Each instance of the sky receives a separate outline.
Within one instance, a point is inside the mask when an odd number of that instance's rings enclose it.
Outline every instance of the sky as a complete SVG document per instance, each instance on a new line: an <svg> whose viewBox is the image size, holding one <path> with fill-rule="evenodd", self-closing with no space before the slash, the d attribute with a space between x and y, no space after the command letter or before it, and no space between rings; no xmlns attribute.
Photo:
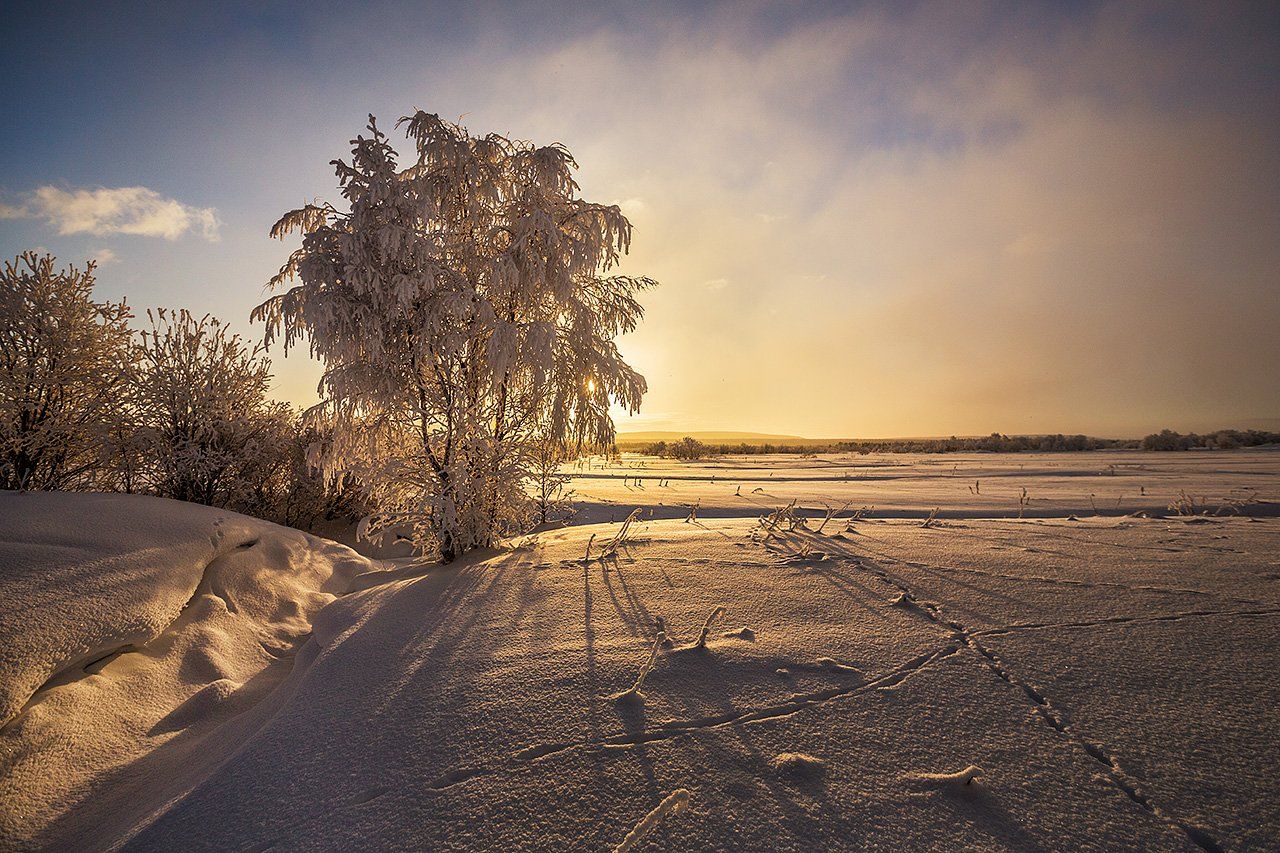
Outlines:
<svg viewBox="0 0 1280 853"><path fill-rule="evenodd" d="M39 248L75 264L96 256L100 297L214 313L249 338L262 335L247 317L294 243L269 240L269 227L283 213L315 198L340 201L332 167L373 112L384 130L418 107L486 132L568 146L578 160L584 198L621 205L636 229L624 271L656 278L641 328L619 343L651 387L639 416L618 418L621 430L745 430L829 438L1060 432L1114 436L1234 426L1280 428L1280 5L1272 3L531 3L7 4L0 16L7 47L0 55L0 257ZM320 364L274 351L275 394L302 406L314 401Z"/></svg>

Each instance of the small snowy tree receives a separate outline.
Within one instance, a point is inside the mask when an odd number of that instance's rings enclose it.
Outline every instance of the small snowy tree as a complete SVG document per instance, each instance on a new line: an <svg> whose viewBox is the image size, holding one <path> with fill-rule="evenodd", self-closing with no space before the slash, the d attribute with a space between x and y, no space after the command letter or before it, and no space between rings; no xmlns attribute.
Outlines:
<svg viewBox="0 0 1280 853"><path fill-rule="evenodd" d="M130 334L127 323L131 315L125 303L97 302L92 299L94 263L90 262L82 271L72 267L56 270L54 257L27 252L4 265L0 280L0 489L65 489L96 484L108 464L106 452L128 374Z"/></svg>
<svg viewBox="0 0 1280 853"><path fill-rule="evenodd" d="M292 416L286 405L267 401L271 365L260 347L250 347L214 317L194 318L189 312L161 309L147 313L153 327L142 332L136 350L137 367L135 393L139 424L146 438L152 489L161 496L219 506L253 500L258 481L271 476L272 461L287 458Z"/></svg>
<svg viewBox="0 0 1280 853"><path fill-rule="evenodd" d="M394 528L447 560L517 529L527 517L531 445L544 435L557 442L608 444L613 438L611 400L634 412L646 388L644 379L622 360L613 339L635 328L643 312L634 295L653 281L609 273L629 247L632 226L618 208L579 199L572 156L562 145L538 146L496 135L473 137L464 128L422 111L401 119L417 156L402 170L396 153L370 115L368 133L353 140L351 162L333 161L347 210L316 203L288 213L271 230L276 238L300 230L304 240L270 284L301 283L257 306L252 318L266 323L265 343L282 335L286 349L303 337L326 368L320 385L323 402L306 414L331 436L322 457L328 472L354 475L376 509L363 530L369 536Z"/></svg>

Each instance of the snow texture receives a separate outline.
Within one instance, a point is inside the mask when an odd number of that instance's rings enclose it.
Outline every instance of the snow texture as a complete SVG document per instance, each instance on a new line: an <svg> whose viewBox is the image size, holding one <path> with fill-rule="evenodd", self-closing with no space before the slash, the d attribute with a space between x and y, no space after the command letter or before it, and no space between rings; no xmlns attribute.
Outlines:
<svg viewBox="0 0 1280 853"><path fill-rule="evenodd" d="M365 561L341 546L221 511L126 496L11 496L0 498L0 539L6 574L0 577L8 673L28 673L17 716L0 733L0 847L59 849L613 849L672 792L688 791L688 809L653 824L635 849L1270 849L1280 835L1280 763L1276 631L1280 621L1280 521L1268 515L1206 519L1097 517L978 518L942 501L939 525L922 529L918 518L868 519L758 538L757 516L638 521L612 557L583 562L587 540L609 541L622 521L548 530L505 551L481 551L446 567ZM1275 453L1216 455L1224 489L1243 471L1280 467ZM755 631L754 641L712 630L696 645L708 614L721 607ZM1028 488L1070 511L1069 481ZM614 702L650 658L642 702ZM137 648L86 668L90 653L124 642ZM822 546L823 562L789 562L786 556ZM1169 481L1202 475L1162 460ZM983 474L983 496L1000 494L1000 476Z"/></svg>

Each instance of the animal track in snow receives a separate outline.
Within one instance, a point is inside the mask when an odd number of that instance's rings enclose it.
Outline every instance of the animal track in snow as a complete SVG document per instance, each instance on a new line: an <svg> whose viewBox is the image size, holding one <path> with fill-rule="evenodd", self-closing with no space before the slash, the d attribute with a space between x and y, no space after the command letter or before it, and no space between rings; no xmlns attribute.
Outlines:
<svg viewBox="0 0 1280 853"><path fill-rule="evenodd" d="M1080 748L1104 768L1106 778L1129 798L1155 816L1180 830L1198 847L1211 853L1220 853L1221 847L1207 830L1193 825L1165 811L1142 792L1136 782L1122 770L1116 757L1079 734L1043 693L1032 685L1016 676L996 653L982 644L978 638L980 632L972 631L960 623L946 617L938 605L916 599L908 587L885 571L866 563L858 563L866 570L916 602L916 608L922 615L942 628L951 630L964 645L977 654L1000 679L1017 688L1033 703L1041 720ZM1169 620L1194 615L1208 615L1207 611L1193 614L1176 614L1152 619Z"/></svg>

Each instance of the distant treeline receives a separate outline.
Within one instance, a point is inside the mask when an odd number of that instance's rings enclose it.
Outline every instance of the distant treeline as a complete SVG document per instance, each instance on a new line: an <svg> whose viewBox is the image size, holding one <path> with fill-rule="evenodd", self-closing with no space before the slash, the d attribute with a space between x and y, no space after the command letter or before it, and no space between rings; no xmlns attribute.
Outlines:
<svg viewBox="0 0 1280 853"><path fill-rule="evenodd" d="M1205 434L1190 433L1185 435L1166 429L1158 433L1145 436L1140 445L1143 450L1167 451L1198 449L1230 449L1244 447L1252 447L1280 443L1280 433L1257 430L1240 431L1227 429Z"/></svg>
<svg viewBox="0 0 1280 853"><path fill-rule="evenodd" d="M777 454L811 455L825 453L935 453L980 452L1007 453L1089 451L1111 449L1176 450L1201 449L1227 449L1280 443L1280 432L1222 430L1202 435L1193 433L1185 435L1166 429L1141 439L1109 439L1081 435L1005 435L997 433L982 437L959 437L924 439L853 440L798 444L750 443L729 443L707 444L687 436L676 442L659 441L623 448L647 455L688 460L720 455L754 455Z"/></svg>

